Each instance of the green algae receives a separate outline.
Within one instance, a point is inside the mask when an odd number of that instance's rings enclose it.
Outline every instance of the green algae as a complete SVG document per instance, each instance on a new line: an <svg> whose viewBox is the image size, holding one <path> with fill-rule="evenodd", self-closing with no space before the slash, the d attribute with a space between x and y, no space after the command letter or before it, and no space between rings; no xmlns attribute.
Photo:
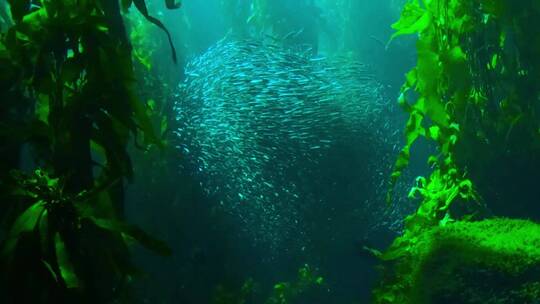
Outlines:
<svg viewBox="0 0 540 304"><path fill-rule="evenodd" d="M389 249L381 258L393 264L385 273L382 286L374 292L375 303L528 303L540 297L540 225L527 220L518 220L501 218L474 222L456 222L433 228L422 232L404 246Z"/></svg>

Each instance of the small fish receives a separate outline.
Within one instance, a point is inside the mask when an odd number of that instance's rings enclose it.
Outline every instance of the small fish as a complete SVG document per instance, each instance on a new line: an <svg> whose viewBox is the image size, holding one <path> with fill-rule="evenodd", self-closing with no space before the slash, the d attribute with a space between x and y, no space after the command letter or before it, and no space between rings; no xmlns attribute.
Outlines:
<svg viewBox="0 0 540 304"><path fill-rule="evenodd" d="M290 49L280 44L249 39L242 41L224 39L208 49L205 53L190 60L186 65L184 83L179 87L174 106L178 128L174 133L178 138L180 151L184 150L186 160L201 183L204 193L217 196L223 203L223 208L231 208L246 203L263 208L270 213L275 202L287 203L300 200L302 193L299 186L293 183L281 184L291 172L309 173L299 163L316 164L334 143L362 137L364 129L373 128L372 115L378 115L388 104L380 101L372 76L364 65L348 58L331 58L314 55L308 48ZM300 32L287 34L285 39L293 39ZM245 221L250 217L247 213L242 215Z"/></svg>

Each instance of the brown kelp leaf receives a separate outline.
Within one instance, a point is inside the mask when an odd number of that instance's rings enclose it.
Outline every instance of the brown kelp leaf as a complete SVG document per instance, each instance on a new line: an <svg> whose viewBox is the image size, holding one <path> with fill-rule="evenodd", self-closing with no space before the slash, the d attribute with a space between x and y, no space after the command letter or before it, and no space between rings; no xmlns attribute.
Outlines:
<svg viewBox="0 0 540 304"><path fill-rule="evenodd" d="M55 245L55 249L57 261L61 276L65 283L67 288L75 288L79 287L79 280L76 274L73 266L71 262L64 242L61 237L59 232L57 232L54 237Z"/></svg>
<svg viewBox="0 0 540 304"><path fill-rule="evenodd" d="M134 0L133 2L141 14L150 22L154 24L160 28L166 33L171 49L173 61L175 63L177 63L177 59L176 52L170 33L167 28L163 25L161 21L149 15L145 0ZM166 1L169 2L171 1Z"/></svg>
<svg viewBox="0 0 540 304"><path fill-rule="evenodd" d="M146 248L155 252L163 256L169 256L172 254L171 250L168 245L164 242L160 240L154 238L148 234L138 227L133 225L128 224L123 222L111 219L106 219L90 216L86 218L91 220L95 225L99 227L104 229L121 233L125 235L134 239Z"/></svg>
<svg viewBox="0 0 540 304"><path fill-rule="evenodd" d="M17 218L12 226L7 238L2 249L2 255L8 256L12 253L16 246L20 235L25 232L33 231L36 226L41 215L44 211L45 205L43 201L38 201L32 205L27 209Z"/></svg>
<svg viewBox="0 0 540 304"><path fill-rule="evenodd" d="M22 19L30 10L31 1L29 0L8 0L11 9L11 13L13 18L15 22L20 22Z"/></svg>

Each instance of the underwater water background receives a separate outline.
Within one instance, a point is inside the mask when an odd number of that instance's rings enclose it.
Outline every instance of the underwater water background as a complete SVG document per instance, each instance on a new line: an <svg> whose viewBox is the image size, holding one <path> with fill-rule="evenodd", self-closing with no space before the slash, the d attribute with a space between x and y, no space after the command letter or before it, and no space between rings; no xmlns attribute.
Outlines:
<svg viewBox="0 0 540 304"><path fill-rule="evenodd" d="M151 11L162 19L171 32L181 58L177 66L168 65L168 49L160 50L162 63L158 66L182 84L170 101L177 105L171 114L178 116L178 122L191 125L177 127L178 154L166 155L169 168L165 174L145 168L128 187L127 218L170 244L174 253L172 258L157 258L142 250L136 252L136 262L149 274L133 288L140 303L213 303L220 288L237 295L248 278L257 283L257 292L245 303L262 303L277 282L296 281L298 270L306 264L324 278L324 284L305 293L294 303L367 303L377 277L376 260L362 250L363 245L383 249L399 233L404 215L410 213L411 204L405 200L409 178L396 196L397 203L389 207L385 201L389 175L402 141L401 131L406 119L395 103L405 72L415 65L415 39L410 37L386 45L393 31L390 25L399 17L404 1L266 1L269 23L258 27L246 21L264 1L211 1L184 1L181 11L165 11L161 3L150 3ZM340 109L339 114L357 118L348 126L329 123L328 109L305 102L298 110L298 116L286 114L294 102L286 93L301 91L304 95L317 89L305 83L282 83L298 75L317 74L310 66L310 58L324 61L338 71L343 71L350 62L357 62L365 72L342 76L351 81L338 87L330 79L317 84L330 100L337 99L336 94L354 90L353 84L361 84L363 97L345 96L338 102L361 103L362 109ZM307 141L330 140L326 148L282 135L284 130L300 133L303 128L310 134ZM239 128L269 132L266 137L256 139L252 133L242 132L240 136L228 135L233 123ZM269 94L256 96L264 88L255 85L259 81L278 81ZM426 166L413 158L410 176L419 175ZM252 155L268 157L272 160L264 164L251 160ZM282 103L282 109L265 108L265 103ZM259 177L241 178L256 169L262 172ZM427 147L421 143L417 149L421 156ZM272 129L267 126L272 122L281 124ZM266 120L252 121L266 114ZM308 153L315 146L316 156ZM273 153L271 146L284 153ZM331 58L346 57L340 61Z"/></svg>

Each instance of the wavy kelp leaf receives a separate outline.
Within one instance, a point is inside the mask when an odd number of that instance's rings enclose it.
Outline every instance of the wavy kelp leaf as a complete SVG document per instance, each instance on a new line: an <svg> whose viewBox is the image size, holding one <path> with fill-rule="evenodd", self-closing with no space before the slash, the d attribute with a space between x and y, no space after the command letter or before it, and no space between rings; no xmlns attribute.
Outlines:
<svg viewBox="0 0 540 304"><path fill-rule="evenodd" d="M11 254L16 246L18 240L20 235L25 232L33 231L36 226L41 215L44 211L44 201L38 201L25 210L16 220L12 226L4 245L2 252L3 255L7 255Z"/></svg>
<svg viewBox="0 0 540 304"><path fill-rule="evenodd" d="M168 9L172 10L180 8L182 5L181 1L171 0L165 0L165 4L167 8ZM132 5L134 1L132 0L121 0L122 8L124 11L128 10L131 5Z"/></svg>
<svg viewBox="0 0 540 304"><path fill-rule="evenodd" d="M432 97L427 100L426 101L424 109L426 114L431 120L437 124L442 127L448 127L449 123L449 117L447 113L446 109L443 103L438 99Z"/></svg>
<svg viewBox="0 0 540 304"><path fill-rule="evenodd" d="M121 233L126 236L133 238L146 248L155 252L163 256L170 256L172 253L170 248L166 243L151 236L136 226L121 222L116 220L110 219L103 219L90 216L85 218L90 220L97 226L104 229L112 231Z"/></svg>
<svg viewBox="0 0 540 304"><path fill-rule="evenodd" d="M23 38L23 34L27 36L27 41L33 43L41 41L43 37L43 33L42 30L45 24L50 21L48 12L45 8L41 8L37 10L23 16L22 21L17 28L18 30L18 38Z"/></svg>
<svg viewBox="0 0 540 304"><path fill-rule="evenodd" d="M425 136L425 130L422 124L424 118L422 114L417 111L413 111L410 115L409 119L407 122L405 131L406 133L406 137L407 147L411 147L414 142L421 136Z"/></svg>
<svg viewBox="0 0 540 304"><path fill-rule="evenodd" d="M397 31L390 37L390 42L397 37L404 35L413 34L422 31L428 27L431 21L430 13L420 7L418 3L411 3L413 2L406 4L403 11L400 19L396 23L392 24L392 28Z"/></svg>
<svg viewBox="0 0 540 304"><path fill-rule="evenodd" d="M104 149L111 176L117 177L124 176L130 180L133 178L133 169L129 156L123 148L121 143L118 139L122 138L122 139L126 138L127 130L121 124L116 122L114 118L107 120L102 120L99 125L95 124L98 128L94 130L93 141Z"/></svg>
<svg viewBox="0 0 540 304"><path fill-rule="evenodd" d="M162 141L157 136L151 119L147 112L145 105L135 96L131 95L129 99L132 107L135 119L136 119L137 125L143 133L146 144L154 144L160 147L162 146Z"/></svg>
<svg viewBox="0 0 540 304"><path fill-rule="evenodd" d="M31 1L29 0L8 0L9 5L10 5L12 17L16 22L20 22L22 19L30 10Z"/></svg>
<svg viewBox="0 0 540 304"><path fill-rule="evenodd" d="M133 4L133 0L121 0L121 6L123 10L123 11L127 11L131 6Z"/></svg>
<svg viewBox="0 0 540 304"><path fill-rule="evenodd" d="M54 237L56 257L57 257L57 261L61 276L65 283L67 288L79 288L79 280L76 274L72 263L70 259L64 242L61 237L59 232L56 232Z"/></svg>
<svg viewBox="0 0 540 304"><path fill-rule="evenodd" d="M51 238L49 226L49 220L48 211L44 210L39 221L38 225L39 235L39 239L42 252L48 252Z"/></svg>
<svg viewBox="0 0 540 304"><path fill-rule="evenodd" d="M41 260L42 263L45 267L55 282L58 283L58 277L52 266L46 261L45 260Z"/></svg>
<svg viewBox="0 0 540 304"><path fill-rule="evenodd" d="M437 96L441 78L443 75L443 64L438 53L434 52L431 47L431 41L428 38L427 41L420 41L417 43L418 61L416 69L417 71L417 83L415 89L425 97L432 96Z"/></svg>
<svg viewBox="0 0 540 304"><path fill-rule="evenodd" d="M177 59L176 52L172 39L171 35L167 28L165 27L161 21L149 15L145 0L134 0L133 2L141 14L150 22L154 24L160 28L166 33L170 46L172 54L173 62L177 64ZM166 1L169 2L171 1Z"/></svg>

